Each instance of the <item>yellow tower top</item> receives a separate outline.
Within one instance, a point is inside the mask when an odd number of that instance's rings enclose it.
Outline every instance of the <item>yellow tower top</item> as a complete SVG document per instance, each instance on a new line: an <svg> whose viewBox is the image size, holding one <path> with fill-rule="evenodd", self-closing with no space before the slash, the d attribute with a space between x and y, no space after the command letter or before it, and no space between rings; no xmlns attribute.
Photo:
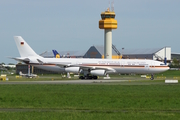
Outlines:
<svg viewBox="0 0 180 120"><path fill-rule="evenodd" d="M101 20L99 20L99 28L102 29L117 29L117 20L115 20L115 12L114 11L110 11L108 7L107 11L101 13Z"/></svg>

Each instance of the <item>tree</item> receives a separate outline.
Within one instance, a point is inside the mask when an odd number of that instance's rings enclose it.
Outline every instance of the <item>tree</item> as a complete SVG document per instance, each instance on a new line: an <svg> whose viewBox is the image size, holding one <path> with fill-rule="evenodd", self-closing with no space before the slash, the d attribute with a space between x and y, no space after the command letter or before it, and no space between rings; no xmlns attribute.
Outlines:
<svg viewBox="0 0 180 120"><path fill-rule="evenodd" d="M170 67L175 68L180 68L180 61L175 58L174 58L170 66Z"/></svg>

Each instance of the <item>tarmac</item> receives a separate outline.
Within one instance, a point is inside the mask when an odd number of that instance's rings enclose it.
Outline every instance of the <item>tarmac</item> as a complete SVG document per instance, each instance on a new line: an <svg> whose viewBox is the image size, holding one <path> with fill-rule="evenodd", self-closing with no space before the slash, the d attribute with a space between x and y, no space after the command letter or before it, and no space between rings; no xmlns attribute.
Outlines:
<svg viewBox="0 0 180 120"><path fill-rule="evenodd" d="M114 83L126 81L128 80L112 80L108 79L110 80L62 80L56 81L58 80L54 81L53 80L51 81L4 81L0 82L0 84L86 84L101 83Z"/></svg>
<svg viewBox="0 0 180 120"><path fill-rule="evenodd" d="M0 85L5 85L5 84L9 85L14 84L75 84L73 85L78 84L89 84L94 85L98 84L98 85L102 84L103 85L152 85L156 84L169 85L171 84L172 86L172 83L168 84L164 82L166 81L164 80L155 79L157 80L142 79L139 79L135 78L137 79L102 79L92 80L94 79L90 80L52 80L46 81L48 80L32 81L12 81L8 80L4 81L0 81ZM173 83L175 85L180 85L180 83Z"/></svg>

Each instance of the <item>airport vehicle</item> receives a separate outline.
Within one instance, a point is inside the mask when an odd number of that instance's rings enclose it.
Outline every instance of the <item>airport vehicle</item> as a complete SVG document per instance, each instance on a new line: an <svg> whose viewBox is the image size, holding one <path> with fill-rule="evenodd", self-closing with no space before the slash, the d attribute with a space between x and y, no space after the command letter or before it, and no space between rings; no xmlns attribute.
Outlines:
<svg viewBox="0 0 180 120"><path fill-rule="evenodd" d="M83 79L97 79L97 76L105 76L109 74L117 73L130 74L128 73L143 74L151 74L151 79L154 79L153 74L163 72L169 69L169 67L162 62L158 61L150 60L127 59L99 59L71 58L58 58L60 59L54 58L44 58L35 53L34 51L26 42L21 36L15 36L14 38L21 57L17 57L12 59L24 62L24 63L29 64L42 69L46 69L61 72L62 72L83 73L84 74L78 78Z"/></svg>

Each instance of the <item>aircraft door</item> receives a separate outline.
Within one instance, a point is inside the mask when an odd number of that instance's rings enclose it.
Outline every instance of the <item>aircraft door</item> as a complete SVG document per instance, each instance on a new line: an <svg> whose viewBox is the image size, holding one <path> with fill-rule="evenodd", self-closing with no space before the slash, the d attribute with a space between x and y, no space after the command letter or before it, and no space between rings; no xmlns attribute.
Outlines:
<svg viewBox="0 0 180 120"><path fill-rule="evenodd" d="M145 67L145 70L149 70L149 65L147 64L143 67Z"/></svg>
<svg viewBox="0 0 180 120"><path fill-rule="evenodd" d="M124 67L125 63L123 62L121 62L120 65L120 67Z"/></svg>

